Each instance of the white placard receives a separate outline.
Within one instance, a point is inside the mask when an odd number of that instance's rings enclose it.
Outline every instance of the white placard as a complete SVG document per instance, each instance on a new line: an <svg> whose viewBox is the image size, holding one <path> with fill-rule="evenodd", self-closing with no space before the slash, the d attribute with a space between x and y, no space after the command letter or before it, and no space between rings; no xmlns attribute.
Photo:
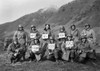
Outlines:
<svg viewBox="0 0 100 71"><path fill-rule="evenodd" d="M54 50L55 48L55 44L48 44L48 49Z"/></svg>
<svg viewBox="0 0 100 71"><path fill-rule="evenodd" d="M59 38L65 38L65 33L59 33Z"/></svg>
<svg viewBox="0 0 100 71"><path fill-rule="evenodd" d="M36 52L40 50L38 49L41 48L37 45L32 45L32 49L31 47L32 52Z"/></svg>
<svg viewBox="0 0 100 71"><path fill-rule="evenodd" d="M30 33L30 38L35 38L36 37L36 33Z"/></svg>
<svg viewBox="0 0 100 71"><path fill-rule="evenodd" d="M48 39L48 34L42 34L42 39Z"/></svg>
<svg viewBox="0 0 100 71"><path fill-rule="evenodd" d="M74 42L72 41L66 41L66 48L72 48L74 46Z"/></svg>

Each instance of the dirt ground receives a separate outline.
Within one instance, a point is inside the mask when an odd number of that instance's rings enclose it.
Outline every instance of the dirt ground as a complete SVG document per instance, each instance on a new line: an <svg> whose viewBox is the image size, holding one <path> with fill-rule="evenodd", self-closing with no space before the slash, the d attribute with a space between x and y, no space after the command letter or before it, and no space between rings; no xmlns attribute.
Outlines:
<svg viewBox="0 0 100 71"><path fill-rule="evenodd" d="M10 64L8 58L7 59L6 54L0 54L0 71L100 71L100 54L97 54L97 60L95 61L89 61L85 64L76 63L66 62L66 63L61 61L58 63L46 60L47 61L37 62L39 63L35 62L31 62L31 63L28 61L26 61L20 64L21 63L18 63L15 65L14 66Z"/></svg>
<svg viewBox="0 0 100 71"><path fill-rule="evenodd" d="M85 64L77 63L73 62L75 63L67 62L66 63L61 61L58 63L46 60L47 61L37 62L39 63L35 62L31 62L31 63L28 61L22 62L20 65L20 63L14 66L9 63L9 57L7 57L7 55L2 49L1 47L0 50L0 71L100 71L100 49L99 46L96 50L97 54L97 60L95 61L89 61Z"/></svg>
<svg viewBox="0 0 100 71"><path fill-rule="evenodd" d="M71 63L65 63L65 64L61 62L62 63L58 63L60 64L54 62L48 61L44 61L46 62L41 62L37 63L33 62L29 63L28 62L24 63L21 64L23 65L19 65L13 66L9 64L5 63L0 63L0 71L100 71L100 64L99 66L95 66L97 65L90 63L92 64L88 64L84 65L86 64Z"/></svg>

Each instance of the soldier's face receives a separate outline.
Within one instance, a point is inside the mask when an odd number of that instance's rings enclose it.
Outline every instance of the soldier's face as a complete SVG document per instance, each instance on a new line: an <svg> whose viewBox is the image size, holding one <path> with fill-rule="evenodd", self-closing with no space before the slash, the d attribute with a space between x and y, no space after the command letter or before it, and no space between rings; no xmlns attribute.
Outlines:
<svg viewBox="0 0 100 71"><path fill-rule="evenodd" d="M87 41L86 40L84 37L82 40L83 43Z"/></svg>
<svg viewBox="0 0 100 71"><path fill-rule="evenodd" d="M85 29L87 30L91 27L88 26L86 26Z"/></svg>
<svg viewBox="0 0 100 71"><path fill-rule="evenodd" d="M54 42L52 38L50 41L52 44Z"/></svg>
<svg viewBox="0 0 100 71"><path fill-rule="evenodd" d="M49 27L49 25L46 25L46 29L50 28Z"/></svg>
<svg viewBox="0 0 100 71"><path fill-rule="evenodd" d="M62 27L60 31L63 32L64 30L63 31Z"/></svg>
<svg viewBox="0 0 100 71"><path fill-rule="evenodd" d="M68 37L68 40L71 40L71 37Z"/></svg>
<svg viewBox="0 0 100 71"><path fill-rule="evenodd" d="M71 29L74 30L77 28L74 26L72 26Z"/></svg>
<svg viewBox="0 0 100 71"><path fill-rule="evenodd" d="M21 27L20 26L19 31L22 31L24 29Z"/></svg>
<svg viewBox="0 0 100 71"><path fill-rule="evenodd" d="M36 28L32 28L32 30L36 30Z"/></svg>

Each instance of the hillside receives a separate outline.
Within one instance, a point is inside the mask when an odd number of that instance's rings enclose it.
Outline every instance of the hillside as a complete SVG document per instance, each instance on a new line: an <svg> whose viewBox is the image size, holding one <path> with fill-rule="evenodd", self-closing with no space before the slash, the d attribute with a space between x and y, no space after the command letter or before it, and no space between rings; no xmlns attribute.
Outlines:
<svg viewBox="0 0 100 71"><path fill-rule="evenodd" d="M58 10L54 8L50 8L45 10L46 9L41 9L34 13L28 14L20 18L15 21L4 24L0 26L1 34L0 33L1 37L3 35L5 35L12 32L16 30L18 25L21 24L26 28L24 29L30 29L31 24L35 24L34 25L40 28L40 26L44 26L42 25L49 23L47 24L52 24L54 29L55 29L55 30L59 28L55 26L64 25L67 27L68 27L72 24L76 24L79 28L84 26L85 23L89 23L90 24L94 27L95 31L98 31L97 35L98 33L99 35L99 31L96 29L99 29L100 25L100 0L75 0L71 2L60 7Z"/></svg>
<svg viewBox="0 0 100 71"><path fill-rule="evenodd" d="M32 24L38 27L44 24L50 17L56 13L57 9L53 8L49 8L45 10L43 9L41 9L34 13L28 14L12 22L10 22L0 25L0 34L1 32L0 36L3 37L1 36L9 34L16 30L18 25L21 24L23 25L25 29L30 29L30 27Z"/></svg>
<svg viewBox="0 0 100 71"><path fill-rule="evenodd" d="M100 26L99 22L100 24L100 0L76 0L72 2L62 6L61 8L60 6L60 8L56 15L52 17L49 21L46 22L49 23L53 23L64 24L64 25L68 23L72 20L72 23L80 24L78 25L81 26L85 23L88 23L95 27L99 27Z"/></svg>

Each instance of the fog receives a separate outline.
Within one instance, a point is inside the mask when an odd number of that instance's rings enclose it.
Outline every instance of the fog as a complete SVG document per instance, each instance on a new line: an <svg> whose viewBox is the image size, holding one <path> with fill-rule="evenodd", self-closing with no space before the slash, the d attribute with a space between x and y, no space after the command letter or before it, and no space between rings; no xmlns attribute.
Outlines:
<svg viewBox="0 0 100 71"><path fill-rule="evenodd" d="M66 3L73 1L71 0L0 0L0 24L11 21L15 20L22 16L26 14L32 13L38 10L38 9L52 7L50 6L58 8L64 4L68 4Z"/></svg>

